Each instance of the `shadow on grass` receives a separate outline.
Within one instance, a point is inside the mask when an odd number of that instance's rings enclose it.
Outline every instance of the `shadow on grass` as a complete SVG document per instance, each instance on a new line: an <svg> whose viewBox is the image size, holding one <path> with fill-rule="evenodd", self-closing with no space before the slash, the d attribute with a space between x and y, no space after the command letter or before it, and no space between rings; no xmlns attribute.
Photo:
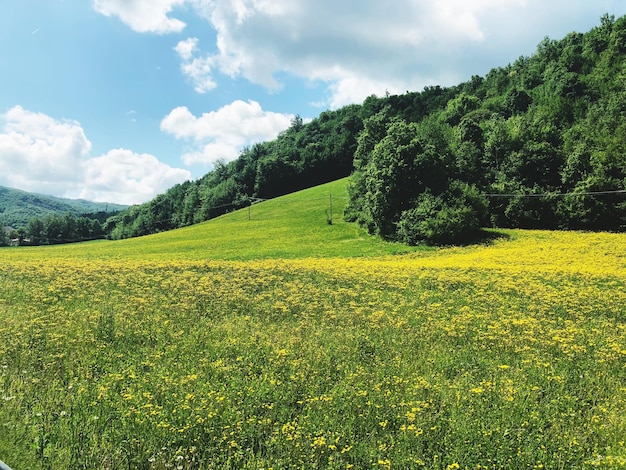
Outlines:
<svg viewBox="0 0 626 470"><path fill-rule="evenodd" d="M468 235L452 243L446 243L431 245L438 247L452 247L456 246L463 247L474 245L483 245L488 246L498 240L508 240L511 238L509 234L493 229L481 229L481 230L470 235Z"/></svg>
<svg viewBox="0 0 626 470"><path fill-rule="evenodd" d="M493 229L482 229L472 239L468 240L470 244L478 244L489 245L498 240L508 240L512 237L507 233Z"/></svg>

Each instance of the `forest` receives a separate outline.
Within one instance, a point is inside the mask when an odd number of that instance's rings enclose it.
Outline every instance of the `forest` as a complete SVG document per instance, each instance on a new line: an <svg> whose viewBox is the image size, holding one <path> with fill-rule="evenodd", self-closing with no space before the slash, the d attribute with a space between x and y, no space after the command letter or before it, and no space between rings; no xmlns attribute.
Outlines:
<svg viewBox="0 0 626 470"><path fill-rule="evenodd" d="M108 219L101 227L109 238L118 239L149 234L194 224L253 203L352 175L346 219L364 224L372 234L410 244L446 244L464 242L483 227L501 227L619 231L626 231L626 17L603 16L596 27L585 33L572 32L560 40L545 38L533 54L453 87L434 86L400 95L370 96L363 103L323 112L308 124L296 115L290 126L275 139L243 149L236 161L215 163L214 169L198 180L177 185L147 203L134 206Z"/></svg>
<svg viewBox="0 0 626 470"><path fill-rule="evenodd" d="M108 212L102 212L79 215L67 211L64 215L52 213L42 217L31 218L26 226L6 231L0 229L0 246L5 246L10 244L21 245L37 245L60 244L106 238L106 232L103 227L103 222L112 214Z"/></svg>
<svg viewBox="0 0 626 470"><path fill-rule="evenodd" d="M559 41L544 39L533 56L520 58L506 67L492 70L485 78L475 77L455 88L453 95L442 107L416 120L406 119L395 112L391 104L364 121L364 129L358 137L350 204L347 216L364 224L372 233L411 244L463 242L484 226L526 228L623 231L626 227L626 32L626 19L603 16L600 25L585 34L571 33Z"/></svg>
<svg viewBox="0 0 626 470"><path fill-rule="evenodd" d="M80 199L74 199L62 198L24 191L0 186L0 246L11 244L20 245L65 243L105 237L106 233L102 226L108 218L129 207L111 203L98 203Z"/></svg>

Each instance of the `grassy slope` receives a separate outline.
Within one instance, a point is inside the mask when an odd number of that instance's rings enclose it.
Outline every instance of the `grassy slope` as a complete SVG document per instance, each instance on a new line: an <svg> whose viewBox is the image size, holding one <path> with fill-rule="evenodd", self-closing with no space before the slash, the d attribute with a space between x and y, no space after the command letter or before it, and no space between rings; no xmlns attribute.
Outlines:
<svg viewBox="0 0 626 470"><path fill-rule="evenodd" d="M241 260L271 258L282 258L366 256L405 253L416 250L400 244L390 243L371 237L361 228L354 224L343 221L342 215L347 199L346 185L347 179L337 181L264 202L203 223L181 229L143 237L113 242L107 241L73 245L20 249L21 253L29 257L71 257L142 259L206 259ZM326 219L330 204L330 195L333 195L333 225L327 224Z"/></svg>

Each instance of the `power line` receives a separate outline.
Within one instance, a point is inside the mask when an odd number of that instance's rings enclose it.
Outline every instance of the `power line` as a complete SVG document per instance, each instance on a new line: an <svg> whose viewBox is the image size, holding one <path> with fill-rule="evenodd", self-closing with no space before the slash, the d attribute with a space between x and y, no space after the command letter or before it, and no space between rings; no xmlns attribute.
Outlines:
<svg viewBox="0 0 626 470"><path fill-rule="evenodd" d="M495 198L499 197L506 198L527 198L550 197L582 196L599 196L615 194L626 194L626 190L613 190L609 191L580 192L558 193L543 193L511 194L485 194L486 197L491 197Z"/></svg>
<svg viewBox="0 0 626 470"><path fill-rule="evenodd" d="M486 197L495 198L530 198L553 197L578 196L599 196L615 194L626 194L626 190L612 190L608 191L580 192L558 193L529 193L523 194L489 193L485 194ZM281 201L281 205L293 203L327 200L327 196L315 198L291 198ZM241 207L241 203L229 203L220 205L202 208L207 212L214 209L219 209L229 207L233 207L244 208L249 206L245 206ZM250 205L254 205L258 203L274 200L281 196L266 199L249 197ZM171 218L150 222L153 224L161 224L167 222L172 222ZM348 196L338 196L332 195L333 200L347 200Z"/></svg>
<svg viewBox="0 0 626 470"><path fill-rule="evenodd" d="M251 203L248 205L241 206L241 203L229 203L216 206L204 207L202 209L207 212L213 209L219 209L229 207L234 207L241 209L255 205L258 203L274 200L283 196L275 196L277 197L267 199L250 197L242 203L249 202ZM281 201L281 205L291 204L292 203L328 200L326 196L325 197L311 198L305 198L289 199ZM149 222L154 225L173 222L171 216L170 218L158 220L150 220ZM347 196L338 196L332 195L333 200L343 200L347 199ZM216 217L210 217L212 218L203 220L203 222L211 219ZM131 224L136 220L137 219L132 219ZM183 228L181 226L174 228Z"/></svg>

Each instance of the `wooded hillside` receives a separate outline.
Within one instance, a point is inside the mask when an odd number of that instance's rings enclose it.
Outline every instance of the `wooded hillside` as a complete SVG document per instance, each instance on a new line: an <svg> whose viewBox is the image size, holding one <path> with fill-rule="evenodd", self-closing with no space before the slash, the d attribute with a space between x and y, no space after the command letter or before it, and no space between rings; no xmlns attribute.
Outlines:
<svg viewBox="0 0 626 470"><path fill-rule="evenodd" d="M626 16L618 19L605 15L598 26L586 33L571 33L561 40L543 39L534 54L452 88L428 87L422 91L383 97L370 96L360 105L352 105L333 111L326 111L305 125L299 116L275 141L260 143L244 150L236 161L216 164L215 169L196 181L179 184L146 204L135 206L108 220L105 228L111 238L125 238L167 230L200 222L251 203L258 198L270 198L353 174L348 217L367 226L372 233L410 243L453 243L464 239L482 226L625 231L626 225Z"/></svg>
<svg viewBox="0 0 626 470"><path fill-rule="evenodd" d="M0 247L9 244L11 240L17 240L21 244L63 243L102 237L106 234L101 225L110 217L129 206L108 203L99 203L78 199L59 198L0 186Z"/></svg>
<svg viewBox="0 0 626 470"><path fill-rule="evenodd" d="M60 216L69 213L76 215L103 213L113 213L127 208L128 206L110 203L100 203L79 199L73 199L61 198L28 192L11 188L0 186L0 226L11 226L17 229L26 226L32 218L43 218L50 215Z"/></svg>
<svg viewBox="0 0 626 470"><path fill-rule="evenodd" d="M399 117L391 105L366 120L355 156L355 173L348 216L366 225L372 233L413 244L423 242L446 243L462 241L482 226L558 229L577 229L623 231L626 226L626 20L603 16L600 25L586 34L572 33L559 41L544 39L532 57L522 57L506 67L494 69L485 78L475 77L456 88L453 96L443 107L420 121Z"/></svg>

